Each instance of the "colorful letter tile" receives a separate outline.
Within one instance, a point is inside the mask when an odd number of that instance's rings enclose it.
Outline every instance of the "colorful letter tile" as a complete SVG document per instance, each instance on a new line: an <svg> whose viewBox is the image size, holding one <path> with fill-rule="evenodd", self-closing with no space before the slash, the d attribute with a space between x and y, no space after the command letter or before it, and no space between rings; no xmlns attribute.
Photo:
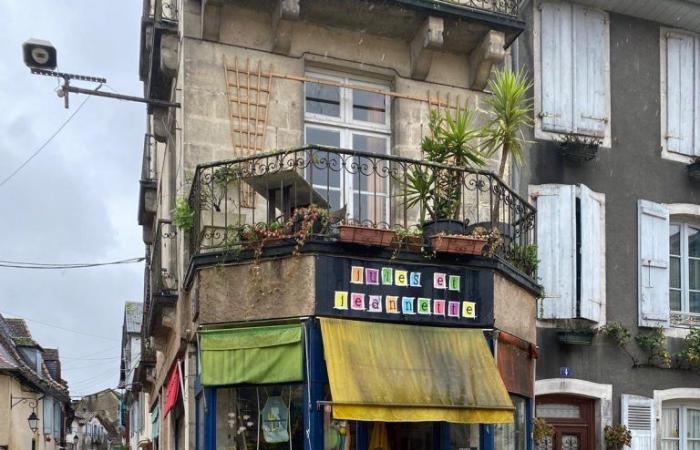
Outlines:
<svg viewBox="0 0 700 450"><path fill-rule="evenodd" d="M368 310L370 312L382 312L382 296L378 295L369 295Z"/></svg>
<svg viewBox="0 0 700 450"><path fill-rule="evenodd" d="M434 288L437 289L446 289L447 287L447 277L445 273L435 273L434 276Z"/></svg>
<svg viewBox="0 0 700 450"><path fill-rule="evenodd" d="M395 285L398 286L408 286L408 272L406 271L396 270L395 273Z"/></svg>
<svg viewBox="0 0 700 450"><path fill-rule="evenodd" d="M363 267L353 266L352 265L351 274L351 278L350 282L353 284L362 284L364 283L363 279L364 269Z"/></svg>
<svg viewBox="0 0 700 450"><path fill-rule="evenodd" d="M427 298L418 298L417 301L417 310L418 314L429 315L431 314L431 300Z"/></svg>
<svg viewBox="0 0 700 450"><path fill-rule="evenodd" d="M393 269L391 268L385 267L381 269L381 273L382 283L384 285L393 285Z"/></svg>
<svg viewBox="0 0 700 450"><path fill-rule="evenodd" d="M348 292L346 291L335 291L334 309L347 310L348 308Z"/></svg>
<svg viewBox="0 0 700 450"><path fill-rule="evenodd" d="M476 304L477 303L473 302L464 301L463 303L462 301L462 317L465 318L476 318Z"/></svg>
<svg viewBox="0 0 700 450"><path fill-rule="evenodd" d="M402 310L403 314L411 314L409 315L415 314L414 302L415 298L413 297L403 297L402 300Z"/></svg>
<svg viewBox="0 0 700 450"><path fill-rule="evenodd" d="M456 301L451 301L449 302L448 303L448 316L451 317L460 317L460 302Z"/></svg>
<svg viewBox="0 0 700 450"><path fill-rule="evenodd" d="M350 302L352 311L353 310L365 310L365 294L361 293L351 293L351 297Z"/></svg>
<svg viewBox="0 0 700 450"><path fill-rule="evenodd" d="M461 277L457 275L450 275L449 278L449 290L454 291L460 291L461 287Z"/></svg>
<svg viewBox="0 0 700 450"><path fill-rule="evenodd" d="M411 272L410 275L409 279L409 283L411 287L421 287L421 273L419 272Z"/></svg>
<svg viewBox="0 0 700 450"><path fill-rule="evenodd" d="M439 299L437 299L433 301L433 315L445 316L446 312L445 306L445 300Z"/></svg>
<svg viewBox="0 0 700 450"><path fill-rule="evenodd" d="M366 268L365 271L365 283L368 285L378 285L379 283L379 271L378 269Z"/></svg>
<svg viewBox="0 0 700 450"><path fill-rule="evenodd" d="M386 296L385 300L386 304L386 311L387 313L396 314L400 313L398 304L400 299L396 296Z"/></svg>

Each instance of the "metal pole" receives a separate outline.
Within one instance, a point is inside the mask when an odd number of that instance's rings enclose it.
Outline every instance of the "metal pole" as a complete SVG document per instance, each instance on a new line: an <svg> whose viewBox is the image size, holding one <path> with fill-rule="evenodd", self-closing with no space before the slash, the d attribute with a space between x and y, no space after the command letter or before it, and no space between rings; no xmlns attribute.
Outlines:
<svg viewBox="0 0 700 450"><path fill-rule="evenodd" d="M71 86L67 83L63 86L63 89L66 93L66 100L67 98L67 93L71 93L91 95L121 100L139 102L148 104L154 106L179 108L181 103L176 103L159 100L113 93L87 89Z"/></svg>

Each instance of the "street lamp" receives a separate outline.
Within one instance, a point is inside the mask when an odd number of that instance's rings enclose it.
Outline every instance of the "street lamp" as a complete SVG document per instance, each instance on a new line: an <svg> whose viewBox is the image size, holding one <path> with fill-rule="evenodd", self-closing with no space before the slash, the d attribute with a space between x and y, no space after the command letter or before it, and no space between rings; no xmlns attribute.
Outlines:
<svg viewBox="0 0 700 450"><path fill-rule="evenodd" d="M76 449L78 448L79 438L77 432L76 433L73 439L74 449Z"/></svg>
<svg viewBox="0 0 700 450"><path fill-rule="evenodd" d="M36 433L38 429L38 425L39 419L36 414L34 410L32 412L28 418L28 423L32 433Z"/></svg>

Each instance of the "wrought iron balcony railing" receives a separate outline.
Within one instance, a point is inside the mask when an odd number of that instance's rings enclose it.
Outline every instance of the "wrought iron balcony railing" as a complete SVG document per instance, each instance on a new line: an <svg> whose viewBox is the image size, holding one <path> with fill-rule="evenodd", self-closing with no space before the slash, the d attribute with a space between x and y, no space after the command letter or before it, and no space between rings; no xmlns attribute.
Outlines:
<svg viewBox="0 0 700 450"><path fill-rule="evenodd" d="M191 220L190 255L222 250L244 244L247 234L264 229L269 237L282 237L295 227L294 218L300 212L325 211L331 223L394 230L419 230L435 216L449 219L455 234L473 234L477 227L490 231L497 229L502 239L499 254L515 261L534 243L535 209L492 173L465 168L430 163L394 156L315 146L309 146L294 150L278 151L230 160L200 165L196 169L186 211L179 212L186 222ZM325 239L334 239L337 227L330 226L324 229L311 228L303 232ZM425 180L428 184L428 191L418 192L419 184Z"/></svg>
<svg viewBox="0 0 700 450"><path fill-rule="evenodd" d="M436 3L440 3L451 4L464 7L511 16L516 17L518 16L518 0L432 0Z"/></svg>

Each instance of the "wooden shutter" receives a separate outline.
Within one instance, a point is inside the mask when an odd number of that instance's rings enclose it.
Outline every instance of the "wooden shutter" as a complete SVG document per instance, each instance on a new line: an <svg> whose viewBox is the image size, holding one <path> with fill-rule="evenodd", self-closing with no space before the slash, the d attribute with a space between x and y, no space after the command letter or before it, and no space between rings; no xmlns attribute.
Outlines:
<svg viewBox="0 0 700 450"><path fill-rule="evenodd" d="M541 82L541 110L539 114L542 120L542 129L546 131L561 132L573 132L573 109L572 105L573 89L573 40L572 5L567 3L542 3L541 8L540 38Z"/></svg>
<svg viewBox="0 0 700 450"><path fill-rule="evenodd" d="M592 136L604 136L607 122L607 92L606 85L607 49L606 42L607 16L604 12L575 5L573 9L574 25L573 39L574 43L574 103L573 108L576 133Z"/></svg>
<svg viewBox="0 0 700 450"><path fill-rule="evenodd" d="M695 124L694 117L695 101L694 89L696 84L694 72L695 38L684 34L668 32L666 36L667 50L666 94L667 126L666 134L667 150L688 155L694 155L694 134Z"/></svg>
<svg viewBox="0 0 700 450"><path fill-rule="evenodd" d="M544 289L544 298L541 299L538 314L541 319L566 319L576 317L576 242L575 225L576 221L575 210L575 186L550 184L538 186L535 194L537 198L537 247L539 263L538 274Z"/></svg>
<svg viewBox="0 0 700 450"><path fill-rule="evenodd" d="M621 407L622 423L628 427L632 436L631 444L629 448L632 450L655 450L655 425L654 404L652 399L640 396L623 394L621 397Z"/></svg>
<svg viewBox="0 0 700 450"><path fill-rule="evenodd" d="M604 259L605 231L602 219L603 207L592 191L584 185L580 185L579 189L580 207L580 252L581 256L580 263L580 278L581 282L580 299L580 317L597 322L601 321L601 310L604 306Z"/></svg>
<svg viewBox="0 0 700 450"><path fill-rule="evenodd" d="M653 327L661 325L668 326L669 320L669 211L664 205L645 200L638 200L638 234L639 246L638 281L639 325Z"/></svg>

